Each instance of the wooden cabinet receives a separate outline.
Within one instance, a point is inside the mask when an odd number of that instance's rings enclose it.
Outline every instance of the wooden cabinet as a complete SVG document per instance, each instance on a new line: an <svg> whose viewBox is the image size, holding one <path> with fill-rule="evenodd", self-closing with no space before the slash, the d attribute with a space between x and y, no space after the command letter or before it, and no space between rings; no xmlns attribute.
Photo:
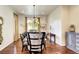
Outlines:
<svg viewBox="0 0 79 59"><path fill-rule="evenodd" d="M66 33L67 41L67 48L70 48L68 49L75 51L73 52L79 53L79 33L73 32L68 32Z"/></svg>

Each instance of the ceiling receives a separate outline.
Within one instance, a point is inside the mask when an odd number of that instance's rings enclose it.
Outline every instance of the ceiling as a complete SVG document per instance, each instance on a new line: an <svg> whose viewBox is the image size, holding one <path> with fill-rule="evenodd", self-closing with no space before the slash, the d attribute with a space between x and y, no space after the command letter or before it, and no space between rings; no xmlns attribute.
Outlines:
<svg viewBox="0 0 79 59"><path fill-rule="evenodd" d="M23 14L27 16L45 16L50 14L57 6L55 5L35 5L35 7L32 5L9 5L9 7L11 7L13 9L17 12L21 14Z"/></svg>

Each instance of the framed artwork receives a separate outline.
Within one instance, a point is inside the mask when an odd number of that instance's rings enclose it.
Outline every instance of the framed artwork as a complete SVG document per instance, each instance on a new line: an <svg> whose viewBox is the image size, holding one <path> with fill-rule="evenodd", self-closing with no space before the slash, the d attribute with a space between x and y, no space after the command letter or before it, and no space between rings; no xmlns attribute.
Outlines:
<svg viewBox="0 0 79 59"><path fill-rule="evenodd" d="M3 19L4 18L0 17L0 45L2 43L3 39L2 35L2 31Z"/></svg>
<svg viewBox="0 0 79 59"><path fill-rule="evenodd" d="M71 25L70 26L70 32L75 32L75 25L73 24Z"/></svg>

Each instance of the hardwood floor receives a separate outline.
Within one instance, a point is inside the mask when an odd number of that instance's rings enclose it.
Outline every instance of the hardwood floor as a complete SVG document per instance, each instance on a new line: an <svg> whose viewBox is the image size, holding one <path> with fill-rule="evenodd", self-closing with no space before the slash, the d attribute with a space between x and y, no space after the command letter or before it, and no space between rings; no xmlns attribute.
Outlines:
<svg viewBox="0 0 79 59"><path fill-rule="evenodd" d="M60 46L56 44L50 44L49 41L46 41L46 50L43 51L43 54L76 54L76 53L70 50L65 47ZM22 48L21 44L21 40L16 41L18 42L13 43L1 51L0 50L0 54L29 54L28 50L25 51L25 48L22 53L21 49L22 51L21 46Z"/></svg>

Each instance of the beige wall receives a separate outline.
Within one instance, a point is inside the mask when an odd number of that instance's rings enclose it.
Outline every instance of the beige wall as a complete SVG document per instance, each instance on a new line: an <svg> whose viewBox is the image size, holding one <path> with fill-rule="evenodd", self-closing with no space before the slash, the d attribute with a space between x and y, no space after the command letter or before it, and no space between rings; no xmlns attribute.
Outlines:
<svg viewBox="0 0 79 59"><path fill-rule="evenodd" d="M60 45L62 45L62 27L61 29L62 24L61 21L62 21L61 14L61 7L56 8L53 12L52 10L52 12L48 17L48 27L47 25L48 29L48 33L49 32L56 34L56 43Z"/></svg>
<svg viewBox="0 0 79 59"><path fill-rule="evenodd" d="M40 29L41 33L42 31L47 32L47 20L46 16L41 16L40 19Z"/></svg>
<svg viewBox="0 0 79 59"><path fill-rule="evenodd" d="M23 34L21 33L25 32L25 25L26 27L25 22L25 16L23 15L18 15L19 19L19 34Z"/></svg>
<svg viewBox="0 0 79 59"><path fill-rule="evenodd" d="M79 6L71 6L70 9L70 23L68 24L74 24L76 28L76 32L79 32Z"/></svg>
<svg viewBox="0 0 79 59"><path fill-rule="evenodd" d="M65 46L66 44L66 42L65 35L68 30L69 25L70 21L69 16L70 18L70 13L69 6L61 6L61 17L62 29L62 45Z"/></svg>
<svg viewBox="0 0 79 59"><path fill-rule="evenodd" d="M0 46L0 50L4 49L6 47L14 41L14 34L15 26L14 28L15 24L14 21L15 23L13 15L13 10L12 10L6 6L0 6L0 16L3 17L3 22L2 31L3 41L1 45Z"/></svg>
<svg viewBox="0 0 79 59"><path fill-rule="evenodd" d="M52 12L48 17L48 31L53 33L56 34L56 43L62 46L65 46L66 44L65 34L68 30L70 22L71 22L70 19L70 6L60 6L58 7L53 11ZM50 28L51 25L51 30Z"/></svg>
<svg viewBox="0 0 79 59"><path fill-rule="evenodd" d="M63 41L62 39L64 47L66 43L65 35L65 32L69 31L69 26L72 24L74 24L76 29L76 32L79 32L79 6L62 6L61 10L62 12L61 11L62 24L62 37Z"/></svg>

